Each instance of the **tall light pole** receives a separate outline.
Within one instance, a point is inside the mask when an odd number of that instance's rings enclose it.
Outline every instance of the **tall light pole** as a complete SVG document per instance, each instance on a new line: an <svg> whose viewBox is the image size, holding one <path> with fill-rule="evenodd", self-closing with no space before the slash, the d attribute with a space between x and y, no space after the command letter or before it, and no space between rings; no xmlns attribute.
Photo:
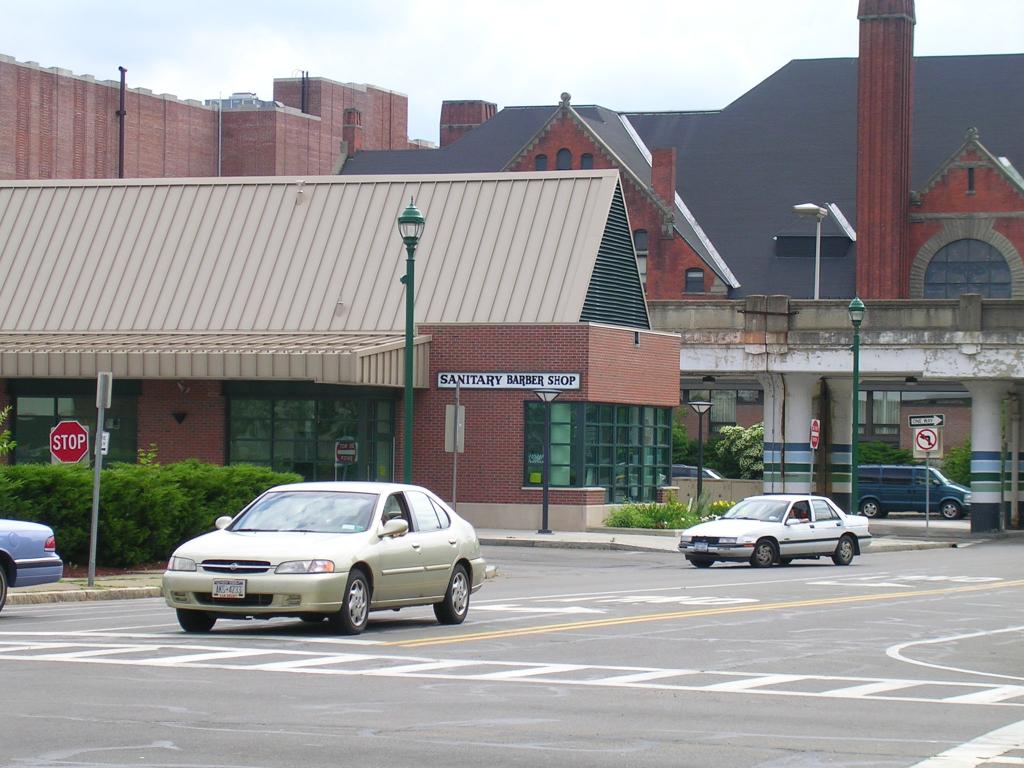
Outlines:
<svg viewBox="0 0 1024 768"><path fill-rule="evenodd" d="M404 367L404 429L403 478L405 483L411 484L412 480L413 392L413 377L414 293L415 251L425 226L425 218L410 198L410 204L398 217L398 229L407 250L406 273L400 280L406 287L406 305Z"/></svg>
<svg viewBox="0 0 1024 768"><path fill-rule="evenodd" d="M551 402L560 394L560 390L550 389L539 389L534 392L544 403L545 416L543 474L542 479L542 522L541 527L538 531L539 534L551 534L548 521L549 503L550 459L551 427Z"/></svg>
<svg viewBox="0 0 1024 768"><path fill-rule="evenodd" d="M823 219L828 216L828 209L813 203L806 203L793 206L793 212L800 216L816 218L815 260L814 281L814 300L819 299L820 273L821 224Z"/></svg>
<svg viewBox="0 0 1024 768"><path fill-rule="evenodd" d="M859 417L860 363L860 327L866 312L866 307L859 298L855 297L850 303L848 309L849 318L854 330L852 352L853 357L852 416L851 450L850 457L850 480L851 498L849 508L851 513L859 510L858 479Z"/></svg>
<svg viewBox="0 0 1024 768"><path fill-rule="evenodd" d="M700 500L702 493L703 467L703 416L711 409L712 405L711 401L691 401L688 403L691 408L698 416L698 453L697 476L697 500Z"/></svg>

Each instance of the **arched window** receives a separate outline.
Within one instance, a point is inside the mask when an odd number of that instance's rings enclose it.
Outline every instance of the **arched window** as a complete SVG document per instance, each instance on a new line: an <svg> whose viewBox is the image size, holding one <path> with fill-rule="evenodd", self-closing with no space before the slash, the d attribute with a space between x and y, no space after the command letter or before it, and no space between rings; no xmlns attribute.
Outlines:
<svg viewBox="0 0 1024 768"><path fill-rule="evenodd" d="M642 286L646 289L647 273L648 241L648 232L644 229L636 229L633 234L638 269Z"/></svg>
<svg viewBox="0 0 1024 768"><path fill-rule="evenodd" d="M593 169L593 155L589 153L583 153L580 158L580 168L586 170Z"/></svg>
<svg viewBox="0 0 1024 768"><path fill-rule="evenodd" d="M548 168L548 160L547 155L543 154L538 154L535 158L535 171L546 171Z"/></svg>
<svg viewBox="0 0 1024 768"><path fill-rule="evenodd" d="M558 150L556 157L556 170L567 170L571 169L572 157L571 151L567 148L563 148Z"/></svg>
<svg viewBox="0 0 1024 768"><path fill-rule="evenodd" d="M686 270L684 292L687 293L704 293L704 270L697 268L691 268Z"/></svg>
<svg viewBox="0 0 1024 768"><path fill-rule="evenodd" d="M923 294L925 298L956 298L965 293L975 293L987 298L1011 298L1011 279L1009 267L1003 255L992 245L977 239L961 239L950 243L939 250L931 260L925 272Z"/></svg>

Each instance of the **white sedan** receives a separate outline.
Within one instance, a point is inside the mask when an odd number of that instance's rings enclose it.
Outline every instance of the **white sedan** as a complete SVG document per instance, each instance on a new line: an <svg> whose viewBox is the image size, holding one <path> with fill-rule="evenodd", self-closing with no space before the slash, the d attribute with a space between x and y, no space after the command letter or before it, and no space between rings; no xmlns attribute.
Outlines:
<svg viewBox="0 0 1024 768"><path fill-rule="evenodd" d="M718 519L696 525L682 532L679 548L689 562L699 568L709 567L716 561L735 561L748 562L755 567L767 567L777 563L787 565L794 559L828 557L837 565L848 565L871 544L871 536L866 518L858 515L847 515L828 498L808 495L764 495L745 498Z"/></svg>
<svg viewBox="0 0 1024 768"><path fill-rule="evenodd" d="M440 623L461 624L468 612L470 595L483 584L485 564L474 528L429 490L418 486L377 483L328 482L285 485L271 488L233 518L223 516L216 521L216 530L185 543L172 554L162 580L166 603L176 610L179 623L186 632L208 632L219 618L268 618L282 615L310 622L328 621L332 629L354 635L365 629L370 611L431 604Z"/></svg>

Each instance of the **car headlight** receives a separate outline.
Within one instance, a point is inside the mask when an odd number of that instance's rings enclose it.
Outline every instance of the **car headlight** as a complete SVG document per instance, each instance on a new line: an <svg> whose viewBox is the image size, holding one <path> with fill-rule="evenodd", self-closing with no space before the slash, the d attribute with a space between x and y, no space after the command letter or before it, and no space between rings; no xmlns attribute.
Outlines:
<svg viewBox="0 0 1024 768"><path fill-rule="evenodd" d="M167 569L170 571L195 571L197 570L195 561L188 558L177 556L172 556L168 563Z"/></svg>
<svg viewBox="0 0 1024 768"><path fill-rule="evenodd" d="M690 535L683 534L680 539L682 544L683 543L691 543L693 537Z"/></svg>
<svg viewBox="0 0 1024 768"><path fill-rule="evenodd" d="M719 544L733 545L737 543L737 537L719 537Z"/></svg>
<svg viewBox="0 0 1024 768"><path fill-rule="evenodd" d="M741 544L752 544L756 542L756 538L751 536L741 536L736 539L736 543Z"/></svg>
<svg viewBox="0 0 1024 768"><path fill-rule="evenodd" d="M275 573L282 574L321 573L333 573L335 569L334 561L318 559L302 560L283 562L275 569Z"/></svg>

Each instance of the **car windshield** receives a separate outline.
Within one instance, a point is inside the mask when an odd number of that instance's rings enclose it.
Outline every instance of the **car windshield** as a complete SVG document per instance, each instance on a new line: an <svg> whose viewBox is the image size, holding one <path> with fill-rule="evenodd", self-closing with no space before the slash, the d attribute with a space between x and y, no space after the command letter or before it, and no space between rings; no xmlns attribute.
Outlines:
<svg viewBox="0 0 1024 768"><path fill-rule="evenodd" d="M370 493L316 491L289 491L269 493L259 499L231 524L229 529L238 532L252 531L338 533L358 533L368 529L378 496Z"/></svg>
<svg viewBox="0 0 1024 768"><path fill-rule="evenodd" d="M721 516L722 518L733 519L749 519L780 523L790 503L786 500L757 498L758 499L746 499L738 503Z"/></svg>

